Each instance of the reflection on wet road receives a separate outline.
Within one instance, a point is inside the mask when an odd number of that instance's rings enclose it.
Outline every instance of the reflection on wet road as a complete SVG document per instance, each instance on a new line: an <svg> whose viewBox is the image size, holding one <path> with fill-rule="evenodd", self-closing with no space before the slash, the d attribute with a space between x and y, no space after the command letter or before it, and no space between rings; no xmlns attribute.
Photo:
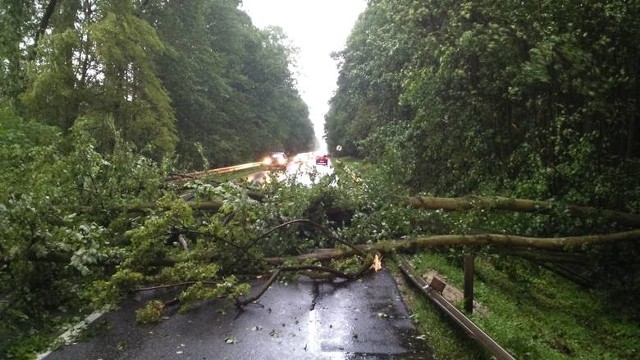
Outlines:
<svg viewBox="0 0 640 360"><path fill-rule="evenodd" d="M88 341L62 347L48 356L45 360L66 359L260 359L432 359L431 353L426 343L418 338L392 276L384 270L369 275L362 281L343 283L318 283L307 279L288 284L276 283L261 297L258 304L249 305L240 313L226 301L214 301L185 314L175 313L161 323L154 325L135 325L135 309L143 304L130 299L120 310L108 314L94 323L93 338Z"/></svg>
<svg viewBox="0 0 640 360"><path fill-rule="evenodd" d="M294 183L310 186L319 182L322 177L333 174L333 168L330 158L326 165L316 164L314 153L303 153L292 157L285 170L270 170L258 171L248 176L247 181L254 183L267 183L274 181Z"/></svg>

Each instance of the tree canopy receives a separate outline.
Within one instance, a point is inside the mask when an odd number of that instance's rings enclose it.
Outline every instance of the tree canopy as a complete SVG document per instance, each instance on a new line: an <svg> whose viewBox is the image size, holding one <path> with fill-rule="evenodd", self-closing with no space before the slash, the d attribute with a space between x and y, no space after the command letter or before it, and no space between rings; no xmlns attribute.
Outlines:
<svg viewBox="0 0 640 360"><path fill-rule="evenodd" d="M294 152L308 150L313 146L314 136L306 104L301 100L290 70L295 50L285 46L285 35L278 28L262 30L253 26L249 17L238 7L241 2L224 0L168 1L79 0L26 2L6 0L3 4L0 25L2 30L0 99L14 107L20 116L59 128L65 134L80 120L88 124L101 152L113 151L113 130L117 131L141 153L156 160L178 157L177 166L184 168L227 165L243 161L253 161L266 151L279 150Z"/></svg>
<svg viewBox="0 0 640 360"><path fill-rule="evenodd" d="M122 234L134 224L120 217L122 212L140 202L158 201L163 196L164 176L171 171L197 169L257 161L264 152L274 150L294 152L310 151L315 139L306 104L300 98L291 70L295 49L289 48L281 28L259 30L239 7L240 1L225 0L159 1L101 0L0 0L0 164L3 170L0 179L0 358L28 358L33 348L42 348L43 335L64 321L66 310L80 311L90 303L89 283L110 276L123 260L130 240ZM25 341L27 350L16 344Z"/></svg>
<svg viewBox="0 0 640 360"><path fill-rule="evenodd" d="M529 1L525 3L485 1L400 1L374 0L360 17L344 51L336 54L341 63L337 90L326 118L326 131L330 149L341 143L345 152L395 167L390 174L414 189L444 195L513 192L517 195L537 199L553 198L640 212L640 154L639 65L637 55L640 44L639 3L620 0L577 2L567 1Z"/></svg>

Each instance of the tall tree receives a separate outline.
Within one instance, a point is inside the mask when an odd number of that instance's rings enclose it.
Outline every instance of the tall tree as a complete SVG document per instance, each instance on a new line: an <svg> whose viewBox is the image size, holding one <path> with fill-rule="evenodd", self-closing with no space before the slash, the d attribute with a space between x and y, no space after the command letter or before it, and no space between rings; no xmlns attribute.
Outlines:
<svg viewBox="0 0 640 360"><path fill-rule="evenodd" d="M72 127L76 120L83 117L92 123L104 151L111 151L114 136L109 124L113 124L126 140L131 142L148 155L158 159L172 152L176 142L174 119L170 101L156 73L154 60L163 50L163 45L157 36L155 30L137 16L135 5L131 1L109 0L102 1L86 0L74 0L61 2L51 1L43 9L35 35L25 92L22 96L26 115L57 126L66 131Z"/></svg>
<svg viewBox="0 0 640 360"><path fill-rule="evenodd" d="M157 154L168 154L173 151L177 138L175 131L175 121L169 97L156 73L154 60L165 48L152 27L136 15L133 3L126 0L111 0L106 3L99 21L90 28L90 33L97 45L97 55L100 61L104 78L103 111L109 116L113 116L114 122L121 131L125 139L131 141L147 154L157 158Z"/></svg>
<svg viewBox="0 0 640 360"><path fill-rule="evenodd" d="M638 3L615 0L585 3L536 1L524 3L485 1L397 1L377 0L371 2L359 21L343 53L339 84L327 121L328 140L354 145L353 152L372 157L396 156L410 174L404 180L418 189L446 194L464 194L477 191L497 192L514 190L527 197L565 197L569 200L617 207L638 206L623 199L637 198L639 193L633 174L637 173L638 143L638 61L633 54L638 53ZM399 151L384 144L404 143Z"/></svg>
<svg viewBox="0 0 640 360"><path fill-rule="evenodd" d="M286 38L280 29L259 30L253 26L249 17L239 9L237 1L200 0L189 2L171 1L152 3L145 7L143 15L158 31L168 49L159 60L159 73L172 98L175 109L180 140L178 152L184 166L202 166L203 162L215 165L226 165L257 158L264 152L277 149L290 151L307 150L312 146L313 132L305 106L296 90L288 67L292 60L292 50L285 46ZM292 129L305 129L295 137L291 136Z"/></svg>
<svg viewBox="0 0 640 360"><path fill-rule="evenodd" d="M25 51L24 47L27 34L33 34L33 29L35 29L34 14L37 2L24 1L18 0L0 0L0 99L7 101L15 101L22 90L25 67Z"/></svg>

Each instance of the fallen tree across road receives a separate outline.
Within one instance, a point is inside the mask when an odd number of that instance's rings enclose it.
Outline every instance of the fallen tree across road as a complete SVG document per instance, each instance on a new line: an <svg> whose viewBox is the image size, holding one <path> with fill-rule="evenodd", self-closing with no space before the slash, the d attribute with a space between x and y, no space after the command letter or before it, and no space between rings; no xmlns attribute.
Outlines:
<svg viewBox="0 0 640 360"><path fill-rule="evenodd" d="M631 231L608 234L550 238L541 238L499 234L452 235L419 236L412 239L381 241L371 244L354 246L362 252L370 252L391 253L396 252L413 253L430 248L452 246L483 246L490 245L504 247L525 248L551 250L571 251L588 246L608 244L623 241L640 240L640 229ZM312 260L318 260L322 261L331 259L348 257L356 254L353 249L340 248L331 250L326 249L313 253L305 254L293 257L279 257L264 259L270 264L282 264L288 261L294 260L301 262Z"/></svg>
<svg viewBox="0 0 640 360"><path fill-rule="evenodd" d="M518 212L548 214L552 213L556 209L562 208L562 204L546 201L541 201L500 197L474 197L454 198L432 197L412 197L406 200L407 204L415 208L450 211L479 209L511 211ZM601 217L619 224L635 228L640 228L640 214L625 213L623 212L584 206L574 205L565 205L571 215L582 217L592 216L595 217Z"/></svg>
<svg viewBox="0 0 640 360"><path fill-rule="evenodd" d="M633 228L640 228L640 214L627 213L619 211L576 205L563 205L555 202L499 197L477 197L476 196L460 198L428 197L411 197L403 201L408 205L417 209L438 210L451 211L481 209L490 210L509 211L527 213L550 214L554 211L565 207L571 215L581 217L599 217ZM208 200L210 201L189 202L190 206L196 210L217 211L223 203L218 200ZM326 211L335 217L342 217L346 214L352 214L354 209L331 208ZM129 209L128 212L139 212L157 207L157 204L143 204ZM248 191L248 196L259 201L264 200L264 195L254 191Z"/></svg>

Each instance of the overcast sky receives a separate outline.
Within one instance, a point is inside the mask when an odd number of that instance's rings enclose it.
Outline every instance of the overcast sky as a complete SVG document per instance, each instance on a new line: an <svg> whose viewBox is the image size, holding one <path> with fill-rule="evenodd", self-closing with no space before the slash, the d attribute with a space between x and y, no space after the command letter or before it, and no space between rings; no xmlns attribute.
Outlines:
<svg viewBox="0 0 640 360"><path fill-rule="evenodd" d="M347 38L360 13L366 8L366 0L243 0L242 8L252 19L254 25L261 28L272 25L281 27L294 46L300 50L297 59L296 79L301 96L308 106L310 113L310 118L313 123L317 138L321 138L324 133L324 116L328 110L328 102L335 90L338 73L337 64L329 55L333 52L343 50ZM327 150L323 139L319 139L322 145L322 151Z"/></svg>

